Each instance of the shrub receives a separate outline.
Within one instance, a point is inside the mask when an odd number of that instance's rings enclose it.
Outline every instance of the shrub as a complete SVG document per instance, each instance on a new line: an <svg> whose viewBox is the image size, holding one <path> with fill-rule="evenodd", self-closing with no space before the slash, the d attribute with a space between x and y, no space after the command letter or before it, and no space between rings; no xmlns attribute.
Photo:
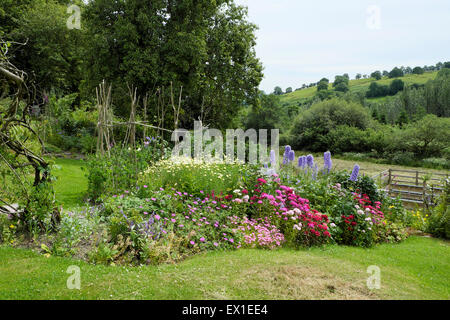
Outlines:
<svg viewBox="0 0 450 320"><path fill-rule="evenodd" d="M136 187L139 175L142 172L149 166L163 157L168 153L167 142L156 138L147 138L143 144L137 146L135 151L127 147L115 146L110 150L110 155L106 156L92 155L88 157L86 166L88 181L88 194L91 200L95 201L103 195L108 195Z"/></svg>
<svg viewBox="0 0 450 320"><path fill-rule="evenodd" d="M293 138L292 145L296 148L300 149L307 146L310 151L323 151L328 149L327 139L326 138L330 131L339 125L346 125L352 127L358 128L363 130L367 128L371 120L371 118L367 110L359 104L338 99L332 99L314 104L311 108L300 115L294 121L291 134Z"/></svg>
<svg viewBox="0 0 450 320"><path fill-rule="evenodd" d="M398 139L402 143L404 151L411 152L417 157L425 157L440 156L442 151L450 146L450 132L448 129L450 126L450 119L446 118L439 118L434 115L428 115L420 120L407 126Z"/></svg>
<svg viewBox="0 0 450 320"><path fill-rule="evenodd" d="M440 197L438 203L436 207L431 209L429 213L430 217L428 227L427 225L426 231L432 234L437 237L445 238L450 239L450 204L450 179L447 178L445 181L444 193Z"/></svg>
<svg viewBox="0 0 450 320"><path fill-rule="evenodd" d="M378 187L375 182L371 177L364 175L359 175L356 181L349 180L350 173L344 170L342 171L337 171L333 172L331 176L331 180L333 184L339 183L343 188L348 190L352 192L356 192L361 194L365 194L373 201L378 201L382 199L378 191Z"/></svg>

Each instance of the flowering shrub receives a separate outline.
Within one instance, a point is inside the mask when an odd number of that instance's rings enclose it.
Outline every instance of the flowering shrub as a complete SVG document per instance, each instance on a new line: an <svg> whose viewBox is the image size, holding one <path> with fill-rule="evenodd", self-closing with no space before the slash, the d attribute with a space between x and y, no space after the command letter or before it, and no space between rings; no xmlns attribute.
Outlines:
<svg viewBox="0 0 450 320"><path fill-rule="evenodd" d="M274 176L274 182L279 188L272 194L263 191L262 189L270 190L271 186L265 179L259 178L254 188L250 193L251 197L248 194L248 190L241 190L245 195L242 199L236 198L232 201L239 204L243 203L247 210L247 215L256 219L262 219L277 226L284 235L287 242L295 246L308 246L326 243L331 236L328 230L328 217L319 213L317 210L311 210L309 206L309 200L303 198L296 194L292 188L279 184L276 176Z"/></svg>

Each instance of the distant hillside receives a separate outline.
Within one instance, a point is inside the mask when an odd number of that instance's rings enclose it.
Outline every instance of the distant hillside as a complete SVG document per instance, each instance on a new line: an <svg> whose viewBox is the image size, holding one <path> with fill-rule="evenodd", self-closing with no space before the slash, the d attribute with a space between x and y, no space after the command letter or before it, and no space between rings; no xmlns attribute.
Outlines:
<svg viewBox="0 0 450 320"><path fill-rule="evenodd" d="M430 80L432 80L437 76L438 71L434 71L432 72L426 72L420 75L413 74L409 74L399 78L392 78L384 77L376 82L381 85L388 85L395 79L401 79L404 83L409 85L416 84L423 84ZM313 97L317 92L317 88L316 86L295 91L291 93L281 95L281 102L283 106L295 105L308 99ZM376 80L372 78L366 78L368 79L350 80L349 82L350 92L355 93L361 92L365 93L368 89L370 83ZM370 98L369 100L376 100L385 99L385 97L380 98ZM332 87L332 83L329 84L329 89L333 89Z"/></svg>

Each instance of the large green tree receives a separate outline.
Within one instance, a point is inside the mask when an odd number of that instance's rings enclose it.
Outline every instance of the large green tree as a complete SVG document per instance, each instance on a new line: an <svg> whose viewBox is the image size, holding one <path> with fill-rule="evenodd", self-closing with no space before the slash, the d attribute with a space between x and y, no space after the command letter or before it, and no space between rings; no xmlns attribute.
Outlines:
<svg viewBox="0 0 450 320"><path fill-rule="evenodd" d="M67 21L70 16L67 12L67 1L47 0L26 1L22 0L14 3L6 9L4 17L10 22L4 32L5 38L24 44L14 46L14 51L11 61L19 68L27 72L28 76L34 78L37 85L43 90L55 89L61 93L77 92L82 76L83 36L83 31L67 28ZM82 5L82 1L77 1L78 5Z"/></svg>
<svg viewBox="0 0 450 320"><path fill-rule="evenodd" d="M88 4L85 13L91 40L86 57L88 76L86 88L91 90L104 79L114 85L114 101L119 113L127 114L127 102L126 91L127 83L137 86L141 96L148 92L154 93L157 88L165 88L166 94L172 82L175 96L183 86L181 125L189 129L202 113L204 121L221 128L226 127L243 104L258 105L258 87L262 77L262 66L255 53L254 48L256 44L255 31L257 26L247 21L247 9L234 4L232 0L197 0L157 0L151 1L129 0L93 0ZM150 108L150 114L156 108Z"/></svg>

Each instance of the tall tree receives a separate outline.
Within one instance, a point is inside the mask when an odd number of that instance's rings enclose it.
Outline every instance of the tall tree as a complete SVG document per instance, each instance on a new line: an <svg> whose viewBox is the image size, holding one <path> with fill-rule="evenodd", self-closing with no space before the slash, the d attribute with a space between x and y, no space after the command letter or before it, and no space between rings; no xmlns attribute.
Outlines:
<svg viewBox="0 0 450 320"><path fill-rule="evenodd" d="M222 128L236 115L242 104L258 104L258 87L262 77L262 66L255 53L254 48L256 44L255 31L257 26L247 21L247 10L240 6L236 6L232 0L211 1L207 0L159 0L151 1L129 0L92 0L87 6L86 15L91 41L88 54L87 63L89 72L88 87L92 89L103 79L113 83L116 103L119 112L126 113L126 101L122 98L127 82L137 86L141 94L171 85L175 88L183 88L183 97L180 124L189 129L205 108L207 111L208 122Z"/></svg>

